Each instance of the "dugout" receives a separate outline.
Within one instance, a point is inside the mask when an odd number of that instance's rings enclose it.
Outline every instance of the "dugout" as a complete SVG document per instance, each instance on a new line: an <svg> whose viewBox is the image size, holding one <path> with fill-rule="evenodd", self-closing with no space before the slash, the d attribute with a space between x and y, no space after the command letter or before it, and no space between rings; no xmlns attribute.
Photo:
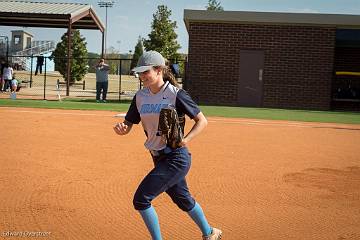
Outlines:
<svg viewBox="0 0 360 240"><path fill-rule="evenodd" d="M360 29L337 29L336 34L335 59L334 64L335 73L333 78L332 87L332 109L349 110L360 110Z"/></svg>
<svg viewBox="0 0 360 240"><path fill-rule="evenodd" d="M351 78L352 88L357 88L360 77L355 75L340 76L337 72L360 72L360 47L359 43L360 15L324 14L227 11L184 10L184 20L189 36L189 46L187 71L184 86L197 102L204 104L257 107L266 107L298 109L328 110L333 109L360 110L360 100L355 97L347 98L338 94L339 87L344 88L341 84Z"/></svg>

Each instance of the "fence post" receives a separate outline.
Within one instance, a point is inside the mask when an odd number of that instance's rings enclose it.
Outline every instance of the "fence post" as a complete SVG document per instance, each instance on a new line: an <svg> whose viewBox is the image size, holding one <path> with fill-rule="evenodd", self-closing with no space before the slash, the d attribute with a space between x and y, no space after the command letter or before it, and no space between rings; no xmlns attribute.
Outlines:
<svg viewBox="0 0 360 240"><path fill-rule="evenodd" d="M121 101L121 95L122 83L121 85L122 79L121 80L122 71L122 66L121 68L122 64L122 60L120 58L119 62L120 66L119 64L119 101Z"/></svg>
<svg viewBox="0 0 360 240"><path fill-rule="evenodd" d="M32 75L33 71L32 73L33 67L33 54L31 54L31 58L30 73L30 89L32 86Z"/></svg>
<svg viewBox="0 0 360 240"><path fill-rule="evenodd" d="M44 100L46 100L46 76L47 68L46 64L47 60L46 62L46 57L44 57L45 61L45 67L44 71L45 69L44 74Z"/></svg>

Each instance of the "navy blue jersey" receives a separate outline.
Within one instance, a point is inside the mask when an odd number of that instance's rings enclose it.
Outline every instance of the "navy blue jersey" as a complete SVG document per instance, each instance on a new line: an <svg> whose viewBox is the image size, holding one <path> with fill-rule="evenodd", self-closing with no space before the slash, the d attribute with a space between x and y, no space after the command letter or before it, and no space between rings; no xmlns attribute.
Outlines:
<svg viewBox="0 0 360 240"><path fill-rule="evenodd" d="M187 92L174 86L167 81L158 93L154 94L147 88L142 89L137 92L133 99L125 118L128 121L134 124L142 123L147 139L144 144L147 149L154 150L160 150L165 148L166 144L163 138L157 135L160 109L165 108L175 108L179 116L180 117L186 115L192 119L197 116L200 110L196 103L192 99Z"/></svg>

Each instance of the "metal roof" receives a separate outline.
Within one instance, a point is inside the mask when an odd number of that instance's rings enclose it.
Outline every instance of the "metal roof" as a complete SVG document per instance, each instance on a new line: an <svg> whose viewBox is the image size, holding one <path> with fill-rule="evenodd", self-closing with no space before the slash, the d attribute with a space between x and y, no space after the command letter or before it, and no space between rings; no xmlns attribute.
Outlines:
<svg viewBox="0 0 360 240"><path fill-rule="evenodd" d="M218 11L196 10L192 10L184 9L184 21L188 30L190 21L191 22L226 23L251 24L268 24L291 25L301 25L305 26L309 25L324 26L333 26L339 28L349 28L360 29L360 15L336 14L312 13L293 13L271 12L261 12L239 11Z"/></svg>
<svg viewBox="0 0 360 240"><path fill-rule="evenodd" d="M70 23L72 24L72 28L79 29L98 29L102 32L104 32L104 26L96 14L91 5L75 3L53 3L47 2L25 1L4 0L0 0L0 25L13 26L38 27L57 28L68 28Z"/></svg>

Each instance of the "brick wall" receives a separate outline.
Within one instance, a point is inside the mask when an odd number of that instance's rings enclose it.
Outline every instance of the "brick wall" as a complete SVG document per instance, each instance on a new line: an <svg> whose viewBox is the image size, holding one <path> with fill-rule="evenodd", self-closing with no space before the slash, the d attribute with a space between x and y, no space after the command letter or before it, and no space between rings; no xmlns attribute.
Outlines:
<svg viewBox="0 0 360 240"><path fill-rule="evenodd" d="M330 108L331 96L331 80L333 72L333 68L335 37L335 28L302 26L250 25L223 23L190 23L189 30L189 49L187 79L186 87L196 102L221 105L237 105L237 89L239 78L239 50L264 50L265 58L263 78L263 107L310 109L319 109L326 110Z"/></svg>

